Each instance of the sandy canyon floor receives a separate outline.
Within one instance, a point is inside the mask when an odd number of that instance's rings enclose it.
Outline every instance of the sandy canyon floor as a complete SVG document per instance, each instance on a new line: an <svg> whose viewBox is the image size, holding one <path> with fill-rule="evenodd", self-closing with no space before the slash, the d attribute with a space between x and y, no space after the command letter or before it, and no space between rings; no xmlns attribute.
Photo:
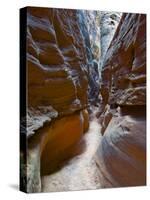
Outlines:
<svg viewBox="0 0 150 200"><path fill-rule="evenodd" d="M83 142L85 143L85 147L83 151L68 161L67 164L58 171L50 175L43 176L42 179L42 191L45 192L68 191L79 190L96 189L101 188L99 173L97 169L96 164L94 160L94 155L97 149L99 144L102 137L100 133L100 125L95 117L94 117L90 123L90 125L89 130L85 134L83 137Z"/></svg>

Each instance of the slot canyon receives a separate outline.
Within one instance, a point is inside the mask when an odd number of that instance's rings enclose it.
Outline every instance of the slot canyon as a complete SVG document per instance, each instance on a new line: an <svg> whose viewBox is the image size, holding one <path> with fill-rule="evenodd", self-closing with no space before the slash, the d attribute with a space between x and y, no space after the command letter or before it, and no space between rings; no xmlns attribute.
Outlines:
<svg viewBox="0 0 150 200"><path fill-rule="evenodd" d="M27 7L26 53L27 79L27 113L26 117L22 119L22 138L27 139L26 150L22 148L21 155L21 186L27 192L49 192L93 189L132 186L140 186L146 184L146 16L143 14L93 11L83 10L61 9ZM23 123L26 119L26 132ZM21 145L25 142L21 140Z"/></svg>

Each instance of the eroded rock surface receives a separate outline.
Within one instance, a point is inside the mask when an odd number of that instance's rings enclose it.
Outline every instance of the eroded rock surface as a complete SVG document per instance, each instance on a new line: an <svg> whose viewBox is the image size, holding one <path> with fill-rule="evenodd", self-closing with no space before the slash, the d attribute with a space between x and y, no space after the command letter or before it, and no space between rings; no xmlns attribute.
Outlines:
<svg viewBox="0 0 150 200"><path fill-rule="evenodd" d="M114 187L127 186L146 185L146 16L142 14L123 14L119 25L109 48L106 54L102 72L102 81L101 92L103 101L102 104L102 114L100 119L104 135L98 149L96 156L96 161L99 167L102 184L102 187Z"/></svg>
<svg viewBox="0 0 150 200"><path fill-rule="evenodd" d="M112 12L82 11L63 9L35 8L29 7L27 10L27 76L28 90L27 95L28 107L26 119L27 123L27 140L28 146L26 158L23 162L23 171L26 177L27 192L56 191L90 189L95 189L103 187L110 187L144 185L146 181L146 138L145 134L146 120L145 114L146 98L146 61L145 57L146 45L145 26L146 22L145 15L135 14L123 14L115 35L113 35L120 19L121 13ZM99 76L100 62L103 66L102 71L101 87L99 92L100 83ZM99 95L101 92L102 100L101 109L97 106L100 102ZM95 119L95 105L99 112L97 115L99 119ZM23 133L26 133L26 131L23 126ZM87 109L91 112L90 117ZM22 158L25 156L21 153Z"/></svg>
<svg viewBox="0 0 150 200"><path fill-rule="evenodd" d="M119 25L109 48L105 57L104 63L102 71L102 82L101 91L104 103L114 104L123 105L146 105L146 16L141 14L123 14Z"/></svg>
<svg viewBox="0 0 150 200"><path fill-rule="evenodd" d="M122 15L122 13L116 12L108 12L102 11L104 12L100 12L100 32L101 40L100 38L101 50L100 67L100 71L103 64L103 63L107 50L108 49L115 32L120 20L120 19Z"/></svg>
<svg viewBox="0 0 150 200"><path fill-rule="evenodd" d="M27 192L41 192L41 174L49 173L55 169L62 160L68 157L69 152L80 140L84 132L88 130L89 123L88 114L85 109L88 104L87 92L88 88L88 72L87 68L88 62L83 36L79 26L77 12L76 10L56 9L27 7L27 12L27 88L28 86L27 95L28 109L27 116L22 120L26 120L28 143L26 166L22 165L27 175Z"/></svg>
<svg viewBox="0 0 150 200"><path fill-rule="evenodd" d="M87 62L86 55L84 47L84 42L80 33L80 29L77 22L77 15L75 10L56 9L40 8L27 8L27 50L28 84L28 96L29 108L36 108L36 109L40 106L51 106L57 111L60 116L64 115L69 114L81 109L87 105L87 75L86 68Z"/></svg>
<svg viewBox="0 0 150 200"><path fill-rule="evenodd" d="M85 48L87 56L88 63L87 64L88 77L89 83L88 92L88 96L90 104L95 104L99 101L98 96L99 98L99 86L100 88L99 79L99 62L101 53L100 52L100 25L99 27L100 21L100 16L99 11L82 10L78 10L78 17L80 29L84 40Z"/></svg>
<svg viewBox="0 0 150 200"><path fill-rule="evenodd" d="M116 113L116 116L114 115L107 128L102 139L102 141L98 149L96 156L96 160L98 164L101 176L101 181L102 187L109 187L132 186L146 185L146 134L145 136L146 130L146 122L145 117L144 108L137 108L141 111L140 116L137 112L135 108L130 111L128 107L125 113L121 108L120 113Z"/></svg>

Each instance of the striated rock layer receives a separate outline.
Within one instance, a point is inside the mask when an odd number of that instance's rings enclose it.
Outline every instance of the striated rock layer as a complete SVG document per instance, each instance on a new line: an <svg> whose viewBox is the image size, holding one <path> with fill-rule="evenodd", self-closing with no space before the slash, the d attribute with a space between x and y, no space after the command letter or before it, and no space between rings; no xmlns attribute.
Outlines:
<svg viewBox="0 0 150 200"><path fill-rule="evenodd" d="M84 132L88 130L89 124L89 118L86 108L88 104L87 94L88 86L88 72L87 68L88 62L83 36L80 29L76 10L40 8L28 7L27 10L27 72L27 98L28 106L26 119L22 119L27 121L27 138L28 136L27 162L22 164L23 171L27 174L27 192L41 192L41 173L46 174L51 172L58 168L61 162L69 157L71 151L79 142Z"/></svg>
<svg viewBox="0 0 150 200"><path fill-rule="evenodd" d="M98 165L101 176L102 187L110 187L131 186L146 185L146 125L145 114L142 108L138 108L141 112L140 115L136 112L137 108L130 110L130 112L128 108L126 112L122 109L117 114L117 111L112 118L104 133L101 143L96 154L96 161Z"/></svg>
<svg viewBox="0 0 150 200"><path fill-rule="evenodd" d="M103 102L109 102L109 104L128 105L146 105L146 16L141 14L123 14L121 21L105 57L104 63L102 71L102 80L101 93L103 98Z"/></svg>
<svg viewBox="0 0 150 200"><path fill-rule="evenodd" d="M79 161L84 160L82 168L82 178L78 177L78 182L71 184L71 189L80 187L84 189L87 185L91 188L90 181L86 183L88 175L84 176L89 173L89 180L96 181L94 187L110 187L144 185L146 181L146 119L145 115L146 97L146 61L145 57L146 49L146 22L145 15L135 14L123 14L116 32L106 54L105 53L109 42L106 37L105 31L109 30L107 36L112 36L120 16L114 13L107 16L104 12L103 22L109 20L102 29L103 44L98 43L98 38L100 38L100 33L97 34L97 17L99 17L99 13L94 11L81 11L60 9L38 8L27 7L27 62L27 100L28 104L26 120L27 124L27 162L21 166L26 177L27 192L41 192L41 175L47 175L61 168L67 159L79 152L83 145L81 138L88 138L89 135L82 135L89 129L88 99L91 104L99 99L99 77L98 68L99 64L100 48L103 49L102 64L103 62L102 75L102 83L101 87L102 103L101 115L99 121L102 127L101 130L103 137L99 136L99 145L95 139L90 143L93 150L91 156L87 160L87 153L81 155ZM79 174L80 162L76 162L77 170L73 170L71 174ZM84 166L89 165L88 170L84 174ZM98 125L96 121L96 131L96 140L98 138L97 131ZM90 172L92 162L95 170ZM96 163L92 160L94 154ZM96 172L96 179L93 177ZM85 152L89 152L87 147ZM99 177L97 177L97 172L99 172ZM98 145L98 151L95 153ZM90 138L92 134L90 130ZM92 145L96 143L96 147Z"/></svg>
<svg viewBox="0 0 150 200"><path fill-rule="evenodd" d="M77 22L77 15L75 10L56 9L42 8L31 8L33 7L27 9L27 65L28 71L28 105L29 109L32 109L32 115L33 113L33 109L38 110L38 107L43 106L50 106L57 111L59 116L70 114L87 106L87 80L88 82L86 71L87 60L84 46L84 42Z"/></svg>
<svg viewBox="0 0 150 200"><path fill-rule="evenodd" d="M146 16L143 14L123 14L119 25L109 48L106 54L103 67L101 92L103 101L102 108L103 113L100 118L102 126L103 138L96 154L96 161L98 165L102 182L102 187L134 186L139 185L146 185Z"/></svg>

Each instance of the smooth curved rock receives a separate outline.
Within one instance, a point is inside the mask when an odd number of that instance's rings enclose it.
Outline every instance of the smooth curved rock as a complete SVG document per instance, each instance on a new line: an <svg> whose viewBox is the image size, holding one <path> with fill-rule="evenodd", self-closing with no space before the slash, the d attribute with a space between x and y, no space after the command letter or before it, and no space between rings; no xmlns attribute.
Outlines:
<svg viewBox="0 0 150 200"><path fill-rule="evenodd" d="M57 169L62 161L67 158L68 158L71 152L70 150L75 147L80 140L83 133L84 128L84 124L82 112L78 113L64 117L55 121L50 127L51 128L47 131L49 132L45 142L45 146L42 151L41 158L41 171L42 175L44 174L48 174L53 171Z"/></svg>
<svg viewBox="0 0 150 200"><path fill-rule="evenodd" d="M25 168L26 168L27 178L27 192L40 192L41 190L41 175L49 174L59 168L62 163L65 159L68 159L71 155L74 149L76 149L76 145L79 143L84 131L84 120L83 115L81 111L78 111L77 113L57 119L52 123L46 125L42 128L38 130L38 133L29 138L28 141L27 162Z"/></svg>
<svg viewBox="0 0 150 200"><path fill-rule="evenodd" d="M114 187L131 186L146 185L146 127L145 114L137 114L137 111L132 111L129 113L130 108L127 108L126 113L122 112L119 116L115 117L115 115L110 122L105 132L100 145L96 154L96 161L100 170L102 183L102 187ZM141 113L143 113L144 108L141 108ZM134 109L137 110L137 108Z"/></svg>

